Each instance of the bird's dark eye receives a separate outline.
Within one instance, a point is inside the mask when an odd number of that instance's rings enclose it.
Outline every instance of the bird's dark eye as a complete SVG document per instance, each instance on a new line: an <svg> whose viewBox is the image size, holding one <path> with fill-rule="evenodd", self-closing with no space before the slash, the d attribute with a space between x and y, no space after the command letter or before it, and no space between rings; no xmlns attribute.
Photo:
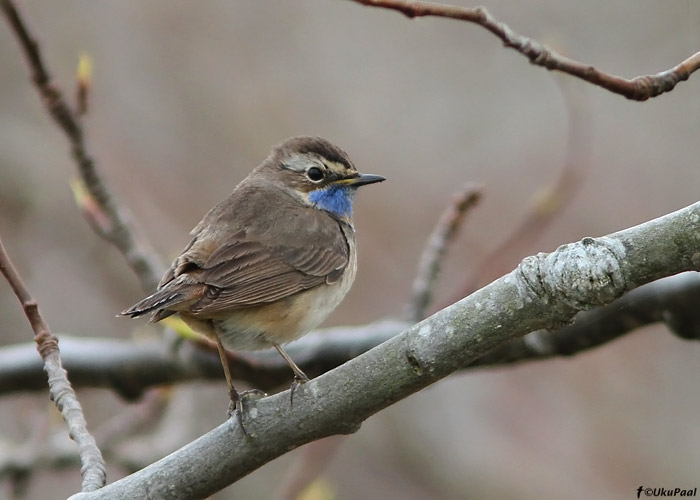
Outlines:
<svg viewBox="0 0 700 500"><path fill-rule="evenodd" d="M306 174L309 180L313 182L317 182L323 179L324 175L323 171L320 168L316 167L312 167L307 170Z"/></svg>

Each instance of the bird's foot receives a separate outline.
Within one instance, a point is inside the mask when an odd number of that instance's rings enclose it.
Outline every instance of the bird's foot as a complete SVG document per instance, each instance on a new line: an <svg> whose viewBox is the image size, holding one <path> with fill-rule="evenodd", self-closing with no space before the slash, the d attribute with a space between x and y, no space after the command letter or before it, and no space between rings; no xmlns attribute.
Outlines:
<svg viewBox="0 0 700 500"><path fill-rule="evenodd" d="M290 407L293 407L293 403L295 391L299 386L308 382L309 382L309 378L302 372L301 376L295 374L294 379L290 387Z"/></svg>
<svg viewBox="0 0 700 500"><path fill-rule="evenodd" d="M251 389L239 393L239 392L232 388L229 395L230 397L229 405L227 413L230 418L235 414L237 420L243 432L246 436L250 436L246 429L243 419L245 412L245 401L250 398L260 399L267 396L267 393L258 389Z"/></svg>

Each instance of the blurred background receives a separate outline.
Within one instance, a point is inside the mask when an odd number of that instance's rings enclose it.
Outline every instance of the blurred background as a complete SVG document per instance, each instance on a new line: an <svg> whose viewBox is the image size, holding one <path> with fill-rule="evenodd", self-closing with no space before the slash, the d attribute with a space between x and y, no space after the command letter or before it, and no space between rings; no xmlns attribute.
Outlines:
<svg viewBox="0 0 700 500"><path fill-rule="evenodd" d="M363 7L348 1L310 0L283 2L151 0L110 2L17 0L59 85L72 98L78 54L84 50L94 59L94 81L86 124L90 147L107 182L164 260L170 261L188 241L188 231L284 138L301 134L322 135L346 149L361 171L384 175L389 181L360 192L356 206L360 269L353 290L325 325L361 324L400 313L407 299L423 243L453 193L466 181L484 182L484 200L469 216L449 255L437 291L437 304L450 300L481 260L519 224L533 196L558 176L572 151L568 141L572 121L577 123L575 160L582 166L575 197L546 231L519 251L505 272L525 256L588 236L599 236L654 218L699 200L700 74L668 94L641 104L532 65L479 26L433 17L411 21L396 13ZM639 486L698 488L700 392L696 384L700 346L674 337L663 328L646 328L594 351L572 358L456 375L370 418L358 433L343 440L317 486L323 498L460 499L633 498ZM0 235L54 331L76 335L127 338L147 326L113 317L143 294L120 255L92 232L76 207L68 184L75 170L65 138L50 120L29 81L25 62L5 23L0 23ZM492 0L484 4L500 21L572 57L625 78L669 69L700 48L700 4L694 1L618 0L513 2ZM224 382L217 384L189 384L174 391L172 409L165 418L169 438L161 448L147 448L156 459L222 422L226 409ZM0 398L3 451L10 453L33 433L26 422L50 407L45 393ZM304 453L303 448L278 459L212 498L269 499ZM0 340L5 344L30 341L32 333L8 285L0 284ZM78 469L41 473L29 483L26 499L63 498L80 489ZM108 391L78 391L92 427L130 406ZM110 467L110 482L125 474L123 467ZM568 106L560 87L564 82L570 96Z"/></svg>

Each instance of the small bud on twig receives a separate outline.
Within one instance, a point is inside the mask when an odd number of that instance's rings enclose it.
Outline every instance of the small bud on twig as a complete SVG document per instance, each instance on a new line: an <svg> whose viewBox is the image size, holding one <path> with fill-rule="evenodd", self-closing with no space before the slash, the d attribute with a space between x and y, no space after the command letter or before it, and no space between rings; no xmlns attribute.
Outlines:
<svg viewBox="0 0 700 500"><path fill-rule="evenodd" d="M91 84L93 67L92 61L89 55L82 51L79 56L77 71L76 105L75 113L78 118L86 115L88 111L88 96Z"/></svg>

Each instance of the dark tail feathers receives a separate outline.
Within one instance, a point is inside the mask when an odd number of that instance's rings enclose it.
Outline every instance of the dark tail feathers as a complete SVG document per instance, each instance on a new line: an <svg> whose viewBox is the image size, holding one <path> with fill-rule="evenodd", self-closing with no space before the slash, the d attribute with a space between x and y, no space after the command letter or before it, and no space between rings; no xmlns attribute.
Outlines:
<svg viewBox="0 0 700 500"><path fill-rule="evenodd" d="M150 313L154 313L150 321L155 322L159 321L175 313L176 311L165 309L169 306L182 302L184 293L175 291L166 288L158 291L129 308L121 312L118 316L127 316L133 318L137 318Z"/></svg>

